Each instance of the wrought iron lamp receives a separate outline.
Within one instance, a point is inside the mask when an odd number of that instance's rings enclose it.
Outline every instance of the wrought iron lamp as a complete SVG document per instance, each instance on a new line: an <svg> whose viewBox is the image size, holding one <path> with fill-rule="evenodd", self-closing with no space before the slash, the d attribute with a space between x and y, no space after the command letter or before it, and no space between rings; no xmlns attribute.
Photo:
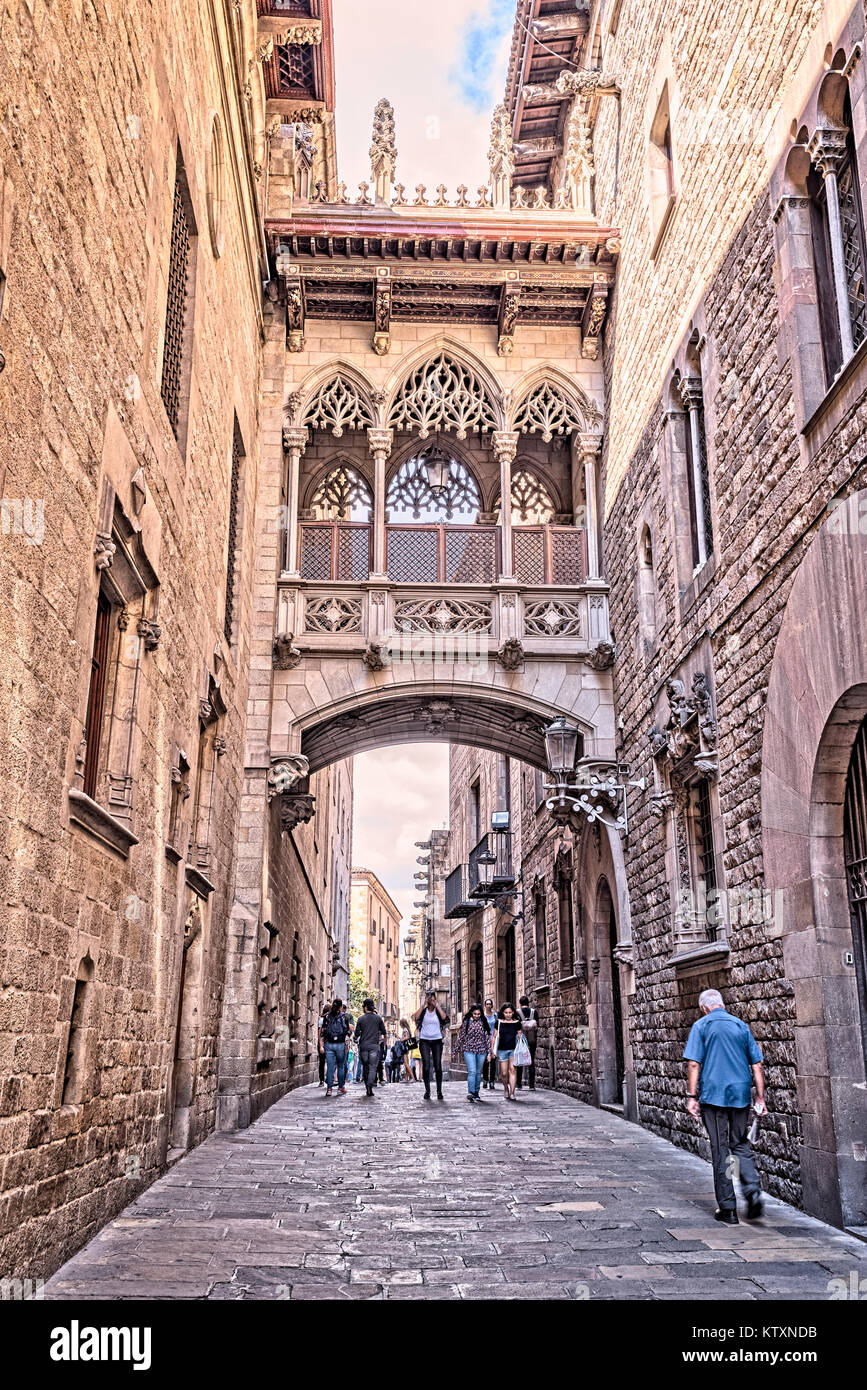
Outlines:
<svg viewBox="0 0 867 1390"><path fill-rule="evenodd" d="M596 759L583 759L576 765L579 730L564 719L559 717L545 731L546 754L553 783L545 783L545 790L554 794L545 803L557 824L569 824L573 816L584 816L590 825L597 821L628 836L628 815L627 790L630 786L645 789L645 779L623 780L625 772L618 762L612 763Z"/></svg>
<svg viewBox="0 0 867 1390"><path fill-rule="evenodd" d="M424 455L424 464L427 472L430 491L436 498L445 493L448 487L451 475L450 460L446 454L438 447L433 447Z"/></svg>

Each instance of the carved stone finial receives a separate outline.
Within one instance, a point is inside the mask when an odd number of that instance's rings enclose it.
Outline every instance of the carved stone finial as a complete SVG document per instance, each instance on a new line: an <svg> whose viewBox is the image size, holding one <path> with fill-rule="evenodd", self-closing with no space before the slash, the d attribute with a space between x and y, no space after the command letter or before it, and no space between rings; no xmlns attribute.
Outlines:
<svg viewBox="0 0 867 1390"><path fill-rule="evenodd" d="M579 69L562 71L554 84L556 91L562 95L588 95L595 92L601 95L617 95L621 89L612 74L593 69Z"/></svg>
<svg viewBox="0 0 867 1390"><path fill-rule="evenodd" d="M302 652L293 646L294 634L288 633L286 634L278 634L275 638L272 649L272 659L274 667L279 670L288 670L297 668L303 658Z"/></svg>
<svg viewBox="0 0 867 1390"><path fill-rule="evenodd" d="M491 128L491 141L488 154L493 207L507 211L511 204L511 183L515 168L515 161L511 120L506 106L501 102L494 110Z"/></svg>
<svg viewBox="0 0 867 1390"><path fill-rule="evenodd" d="M375 196L377 201L388 202L395 173L397 153L395 137L395 124L393 107L387 99L383 98L377 102L374 114L372 144L370 150L372 180L375 186Z"/></svg>

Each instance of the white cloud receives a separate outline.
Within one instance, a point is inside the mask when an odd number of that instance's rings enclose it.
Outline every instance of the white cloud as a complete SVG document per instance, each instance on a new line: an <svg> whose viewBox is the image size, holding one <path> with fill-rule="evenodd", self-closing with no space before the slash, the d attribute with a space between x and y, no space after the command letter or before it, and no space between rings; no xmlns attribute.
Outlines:
<svg viewBox="0 0 867 1390"><path fill-rule="evenodd" d="M388 97L395 109L398 156L397 179L412 191L419 182L426 184L429 198L438 184L445 183L452 192L462 182L473 191L488 178L487 153L491 111L503 94L510 41L513 0L385 0L334 0L337 127L339 177L353 190L360 180L370 180L369 156L373 111L378 98Z"/></svg>
<svg viewBox="0 0 867 1390"><path fill-rule="evenodd" d="M448 822L448 746L444 744L418 744L384 748L356 756L354 772L355 802L352 866L368 868L377 875L402 912L404 932L413 912L413 902L420 897L412 877L418 868L417 857L424 853L413 842L427 840L430 831Z"/></svg>

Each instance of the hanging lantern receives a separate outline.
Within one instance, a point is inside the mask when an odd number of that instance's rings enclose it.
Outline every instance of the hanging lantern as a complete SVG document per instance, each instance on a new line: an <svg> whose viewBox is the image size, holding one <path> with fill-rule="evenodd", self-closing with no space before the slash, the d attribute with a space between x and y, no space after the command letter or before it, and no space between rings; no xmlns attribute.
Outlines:
<svg viewBox="0 0 867 1390"><path fill-rule="evenodd" d="M423 460L428 477L428 481L431 493L436 497L441 496L448 488L451 476L450 459L443 451L435 447L426 453Z"/></svg>
<svg viewBox="0 0 867 1390"><path fill-rule="evenodd" d="M545 729L546 755L550 772L562 780L569 776L574 770L579 732L577 728L561 716Z"/></svg>

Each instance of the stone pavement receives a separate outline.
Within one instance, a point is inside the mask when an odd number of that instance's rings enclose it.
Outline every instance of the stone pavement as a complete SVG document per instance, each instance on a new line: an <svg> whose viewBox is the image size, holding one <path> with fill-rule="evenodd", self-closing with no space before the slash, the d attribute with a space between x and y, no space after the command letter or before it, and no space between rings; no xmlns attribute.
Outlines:
<svg viewBox="0 0 867 1390"><path fill-rule="evenodd" d="M551 1091L524 1092L514 1105L487 1091L484 1105L470 1107L461 1084L446 1085L446 1103L424 1103L420 1085L389 1085L368 1101L361 1087L326 1102L323 1090L310 1086L288 1094L246 1131L215 1135L175 1165L46 1283L46 1297L54 1299L618 1299L828 1300L831 1279L867 1278L867 1245L769 1198L763 1220L728 1229L715 1222L710 1166L636 1126Z"/></svg>

